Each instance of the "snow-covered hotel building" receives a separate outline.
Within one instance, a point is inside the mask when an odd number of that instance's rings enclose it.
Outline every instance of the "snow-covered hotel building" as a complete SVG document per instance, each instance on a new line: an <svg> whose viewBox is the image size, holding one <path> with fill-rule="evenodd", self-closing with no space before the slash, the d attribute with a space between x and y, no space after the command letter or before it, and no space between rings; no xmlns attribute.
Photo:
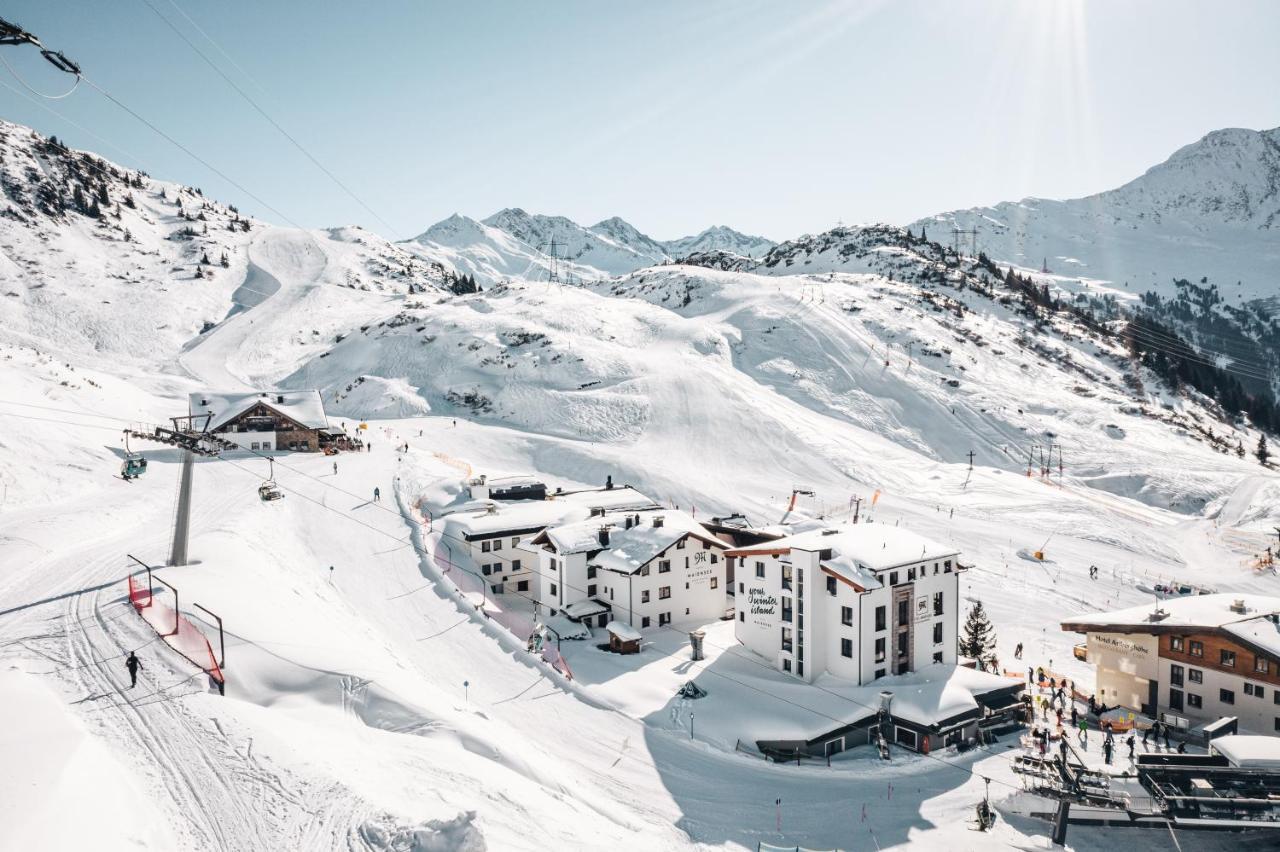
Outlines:
<svg viewBox="0 0 1280 852"><path fill-rule="evenodd" d="M1121 610L1080 616L1062 623L1062 629L1087 634L1087 660L1095 665L1097 701L1160 717L1178 727L1192 727L1228 716L1237 717L1239 729L1256 734L1280 733L1280 598L1255 595L1214 594L1171 599Z"/></svg>
<svg viewBox="0 0 1280 852"><path fill-rule="evenodd" d="M810 683L825 672L856 684L867 684L883 676L913 672L935 663L956 664L960 569L957 551L900 528L876 522L810 530L767 542L730 549L726 554L735 560L737 639L781 670Z"/></svg>
<svg viewBox="0 0 1280 852"><path fill-rule="evenodd" d="M560 612L604 626L610 620L622 621L636 628L661 627L676 621L707 621L723 617L727 609L726 545L686 513L665 508L634 512L599 512L583 521L550 527L530 540L530 547L540 549L538 602L552 614Z"/></svg>
<svg viewBox="0 0 1280 852"><path fill-rule="evenodd" d="M531 596L537 593L535 574L538 568L538 551L527 548L528 540L548 527L588 518L601 512L624 509L645 509L655 506L652 500L629 486L615 486L611 483L601 488L547 493L545 499L514 499L503 494L526 494L538 490L522 478L478 479L469 487L473 500L432 521L441 536L438 550L452 563L462 562L457 557L466 556L487 581L493 594L512 593Z"/></svg>

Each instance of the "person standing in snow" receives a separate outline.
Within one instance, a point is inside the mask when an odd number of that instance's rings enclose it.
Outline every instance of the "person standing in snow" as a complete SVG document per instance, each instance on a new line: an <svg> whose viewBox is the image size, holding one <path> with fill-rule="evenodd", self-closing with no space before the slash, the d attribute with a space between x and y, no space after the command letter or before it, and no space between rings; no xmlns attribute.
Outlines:
<svg viewBox="0 0 1280 852"><path fill-rule="evenodd" d="M1087 720L1083 719L1080 719L1078 724L1079 730L1079 739L1082 745L1087 749Z"/></svg>
<svg viewBox="0 0 1280 852"><path fill-rule="evenodd" d="M1105 763L1109 765L1112 761L1112 754L1114 746L1110 740L1105 740L1101 749L1103 750Z"/></svg>
<svg viewBox="0 0 1280 852"><path fill-rule="evenodd" d="M338 466L336 460L333 464L333 474L336 476L338 472Z"/></svg>
<svg viewBox="0 0 1280 852"><path fill-rule="evenodd" d="M131 651L125 662L126 667L131 677L131 684L130 688L136 687L137 677L137 671L143 667L135 652Z"/></svg>
<svg viewBox="0 0 1280 852"><path fill-rule="evenodd" d="M373 492L374 502L380 502L380 489L377 487L375 487Z"/></svg>
<svg viewBox="0 0 1280 852"><path fill-rule="evenodd" d="M1016 646L1015 650L1014 655L1016 659L1021 659L1023 654L1023 645L1020 641Z"/></svg>
<svg viewBox="0 0 1280 852"><path fill-rule="evenodd" d="M1135 736L1131 731L1125 742L1128 747L1129 753L1128 755L1131 762L1135 760Z"/></svg>
<svg viewBox="0 0 1280 852"><path fill-rule="evenodd" d="M1078 726L1079 720L1079 714L1074 702L1074 700L1071 707L1071 724L1073 728Z"/></svg>

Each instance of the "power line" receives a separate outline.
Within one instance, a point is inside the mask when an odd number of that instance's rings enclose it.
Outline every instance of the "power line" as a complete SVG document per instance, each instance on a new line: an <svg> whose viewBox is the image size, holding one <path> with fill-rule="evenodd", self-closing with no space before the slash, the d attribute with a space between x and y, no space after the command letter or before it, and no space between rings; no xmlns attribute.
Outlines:
<svg viewBox="0 0 1280 852"><path fill-rule="evenodd" d="M153 12L207 64L251 106L332 181L394 235L396 229L383 219L351 189L345 184L265 110L193 42L148 0L142 0ZM211 44L218 45L202 29L201 33Z"/></svg>

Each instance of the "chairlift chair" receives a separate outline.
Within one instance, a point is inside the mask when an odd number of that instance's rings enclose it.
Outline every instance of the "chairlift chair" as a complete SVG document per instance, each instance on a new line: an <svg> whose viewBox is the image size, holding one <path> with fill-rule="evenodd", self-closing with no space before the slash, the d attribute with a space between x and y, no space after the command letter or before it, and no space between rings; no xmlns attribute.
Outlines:
<svg viewBox="0 0 1280 852"><path fill-rule="evenodd" d="M274 460L269 457L270 470L269 477L258 487L258 493L260 500L267 502L277 500L283 498L284 494L277 485L274 479Z"/></svg>
<svg viewBox="0 0 1280 852"><path fill-rule="evenodd" d="M124 437L125 449L125 458L121 466L120 475L122 479L128 480L136 478L147 471L147 460L139 453L131 451L128 441L128 433L126 432Z"/></svg>

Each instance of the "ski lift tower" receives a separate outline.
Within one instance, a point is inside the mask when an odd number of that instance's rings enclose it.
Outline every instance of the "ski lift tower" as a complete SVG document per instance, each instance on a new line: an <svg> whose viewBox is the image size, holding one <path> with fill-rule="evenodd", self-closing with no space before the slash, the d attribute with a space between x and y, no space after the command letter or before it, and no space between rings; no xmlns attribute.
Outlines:
<svg viewBox="0 0 1280 852"><path fill-rule="evenodd" d="M547 273L547 279L548 283L563 283L559 271L561 257L558 253L559 249L565 246L557 242L554 235L547 244L548 252L547 256L550 262Z"/></svg>
<svg viewBox="0 0 1280 852"><path fill-rule="evenodd" d="M958 258L960 255L961 237L968 236L971 238L971 257L977 258L977 253L976 242L978 231L976 223L971 229L961 229L954 226L952 230L953 240L953 249Z"/></svg>
<svg viewBox="0 0 1280 852"><path fill-rule="evenodd" d="M184 565L188 563L189 524L195 456L217 456L222 450L235 448L234 444L207 431L213 414L177 416L171 418L172 428L156 426L152 432L131 429L125 430L126 436L152 441L183 449L183 459L180 473L178 501L175 511L172 540L168 565Z"/></svg>

